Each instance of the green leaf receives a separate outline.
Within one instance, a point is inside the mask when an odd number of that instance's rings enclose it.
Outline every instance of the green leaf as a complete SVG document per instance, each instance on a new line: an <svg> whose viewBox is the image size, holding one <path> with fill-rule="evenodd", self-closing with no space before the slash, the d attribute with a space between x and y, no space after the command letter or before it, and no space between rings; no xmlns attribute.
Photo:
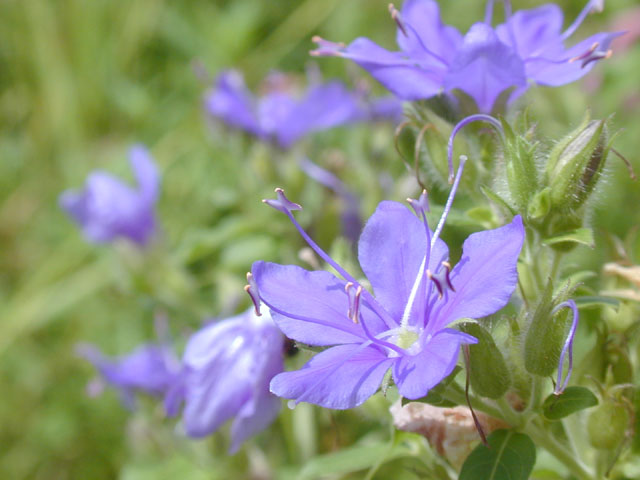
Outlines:
<svg viewBox="0 0 640 480"><path fill-rule="evenodd" d="M536 449L534 443L527 435L509 430L495 430L487 439L489 448L481 444L473 450L463 465L460 473L459 480L527 480L533 468L536 458Z"/></svg>
<svg viewBox="0 0 640 480"><path fill-rule="evenodd" d="M579 228L550 237L541 242L546 245L551 245L569 242L582 244L594 249L595 243L592 229L584 227L583 228Z"/></svg>
<svg viewBox="0 0 640 480"><path fill-rule="evenodd" d="M588 388L577 386L572 386L565 389L561 395L550 394L545 400L543 404L543 413L546 418L550 420L558 420L578 411L597 405L598 401L595 395Z"/></svg>
<svg viewBox="0 0 640 480"><path fill-rule="evenodd" d="M597 306L609 306L618 309L620 305L620 301L616 298L604 296L584 296L578 297L575 300L579 308L585 308Z"/></svg>
<svg viewBox="0 0 640 480"><path fill-rule="evenodd" d="M331 475L342 475L374 467L395 459L412 455L412 451L403 444L393 445L386 443L382 444L381 443L369 445L360 445L345 449L332 453L315 457L305 464L300 473L298 479L314 479Z"/></svg>
<svg viewBox="0 0 640 480"><path fill-rule="evenodd" d="M488 187L484 185L479 185L482 192L487 198L489 200L495 204L503 210L503 212L515 216L517 212L516 212L514 208L509 205L507 201Z"/></svg>
<svg viewBox="0 0 640 480"><path fill-rule="evenodd" d="M471 219L477 222L485 228L491 228L493 225L495 220L494 217L493 212L489 207L485 206L478 206L466 211L466 215Z"/></svg>

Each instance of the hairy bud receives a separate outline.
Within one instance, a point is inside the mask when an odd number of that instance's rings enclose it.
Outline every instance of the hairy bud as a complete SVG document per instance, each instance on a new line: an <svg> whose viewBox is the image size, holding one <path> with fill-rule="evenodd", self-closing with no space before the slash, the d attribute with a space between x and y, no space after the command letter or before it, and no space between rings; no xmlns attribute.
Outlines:
<svg viewBox="0 0 640 480"><path fill-rule="evenodd" d="M595 186L602 170L609 150L607 120L590 120L587 115L580 126L557 144L550 154L546 166L546 175L547 183L551 189L551 206L562 210L576 209L583 205Z"/></svg>

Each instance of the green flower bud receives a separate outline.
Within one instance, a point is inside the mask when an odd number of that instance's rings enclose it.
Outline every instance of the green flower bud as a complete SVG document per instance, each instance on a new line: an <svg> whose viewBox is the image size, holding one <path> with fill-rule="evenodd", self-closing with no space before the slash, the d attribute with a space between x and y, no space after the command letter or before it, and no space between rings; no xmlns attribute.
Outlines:
<svg viewBox="0 0 640 480"><path fill-rule="evenodd" d="M505 156L507 181L511 195L516 205L520 211L526 212L530 201L538 186L538 174L535 162L535 145L530 142L521 135L516 135L510 125L504 120L501 121L504 131L504 152Z"/></svg>
<svg viewBox="0 0 640 480"><path fill-rule="evenodd" d="M557 144L551 152L546 165L546 177L547 183L551 188L551 206L564 210L574 209L582 206L595 186L602 170L609 150L608 139L607 120L589 120L588 114L580 126Z"/></svg>
<svg viewBox="0 0 640 480"><path fill-rule="evenodd" d="M551 206L551 190L548 186L541 191L536 193L529 204L527 210L528 217L533 220L537 220L545 217L549 213Z"/></svg>
<svg viewBox="0 0 640 480"><path fill-rule="evenodd" d="M629 413L624 406L616 404L611 400L607 400L591 412L588 418L587 425L587 429L591 445L597 449L612 450L618 447L623 440L630 423L630 418Z"/></svg>
<svg viewBox="0 0 640 480"><path fill-rule="evenodd" d="M552 311L555 305L552 296L553 287L550 281L536 309L531 317L524 341L524 362L526 370L530 373L545 377L551 375L558 367L558 363L561 350L566 338L566 334L569 323L568 310L564 308L552 316Z"/></svg>
<svg viewBox="0 0 640 480"><path fill-rule="evenodd" d="M494 399L501 398L507 391L511 385L511 375L503 356L489 332L478 323L466 322L456 325L460 330L473 336L478 339L478 344L469 345L469 377L472 388L479 395Z"/></svg>

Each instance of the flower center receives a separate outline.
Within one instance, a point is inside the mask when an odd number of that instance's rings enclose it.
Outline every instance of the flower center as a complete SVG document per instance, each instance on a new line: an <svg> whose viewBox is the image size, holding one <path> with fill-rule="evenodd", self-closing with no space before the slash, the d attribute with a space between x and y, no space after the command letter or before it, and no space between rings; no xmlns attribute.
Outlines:
<svg viewBox="0 0 640 480"><path fill-rule="evenodd" d="M401 348L406 350L410 347L418 340L419 336L417 332L411 331L406 329L402 329L402 330L397 337L396 344Z"/></svg>

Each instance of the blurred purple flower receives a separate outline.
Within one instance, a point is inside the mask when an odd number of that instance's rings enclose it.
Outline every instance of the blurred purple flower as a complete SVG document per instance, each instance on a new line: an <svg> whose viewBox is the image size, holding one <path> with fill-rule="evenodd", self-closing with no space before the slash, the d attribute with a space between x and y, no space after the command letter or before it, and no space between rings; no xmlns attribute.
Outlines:
<svg viewBox="0 0 640 480"><path fill-rule="evenodd" d="M517 282L516 264L525 234L519 215L509 224L498 229L474 233L464 242L461 260L451 271L448 249L439 236L460 178L460 168L444 214L435 233L428 228L425 215L428 205L425 194L411 203L421 220L398 202L382 202L367 223L359 240L359 262L376 295L368 292L357 279L343 269L315 243L295 220L292 211L302 208L287 199L281 189L277 189L277 199L264 202L286 214L315 252L341 275L341 279L326 271L308 271L293 265L281 265L259 261L253 264L252 272L260 299L270 308L275 322L286 336L305 344L330 347L312 358L301 370L277 374L271 382L271 392L283 397L337 409L351 408L361 404L377 390L385 374L390 368L401 395L410 399L420 398L450 373L456 365L460 344L476 343L476 338L446 327L459 318L479 318L493 313L506 305Z"/></svg>
<svg viewBox="0 0 640 480"><path fill-rule="evenodd" d="M576 80L588 72L596 61L611 55L609 48L611 40L622 33L597 33L569 48L565 48L564 43L575 31L589 12L600 6L602 0L590 0L574 23L562 32L563 13L555 4L547 4L534 9L520 11L511 16L509 1L505 1L506 23L492 29L493 0L489 0L484 22L475 23L463 37L455 27L441 24L438 4L433 0L406 0L401 12L390 6L391 13L398 26L397 39L400 51L388 51L366 38L360 37L347 46L314 37L319 48L310 53L317 56L339 56L353 60L398 97L405 100L426 99L444 92L460 89L474 99L480 112L490 112L499 94L514 87L510 101L525 91L531 82L549 86L559 86Z"/></svg>
<svg viewBox="0 0 640 480"><path fill-rule="evenodd" d="M312 179L330 189L338 196L343 204L343 210L341 215L341 219L343 235L350 241L355 244L359 236L362 229L363 223L360 213L360 205L359 198L337 177L332 173L314 163L308 158L304 157L299 162L300 168Z"/></svg>
<svg viewBox="0 0 640 480"><path fill-rule="evenodd" d="M368 102L361 93L349 91L338 81L314 84L302 95L297 97L287 76L280 73L273 73L264 81L267 93L256 99L248 90L240 73L231 69L218 74L214 88L206 95L205 104L207 112L214 117L219 118L232 127L242 129L263 140L274 140L281 147L287 149L308 133L357 122L384 119L398 120L402 115L402 108L400 102L391 98L380 99Z"/></svg>
<svg viewBox="0 0 640 480"><path fill-rule="evenodd" d="M137 188L133 188L106 172L96 171L90 174L82 191L68 190L59 195L59 204L80 226L89 241L97 243L107 243L119 238L126 238L139 245L145 245L155 231L154 207L158 196L159 176L151 156L146 148L136 144L129 152L129 159L137 184Z"/></svg>
<svg viewBox="0 0 640 480"><path fill-rule="evenodd" d="M229 419L234 418L231 428L232 443L229 452L234 453L246 439L267 427L275 418L281 407L281 401L269 392L269 383L272 377L283 370L283 358L284 338L266 311L259 317L251 309L235 317L209 324L193 335L188 342L183 357L183 368L179 380L166 397L165 406L169 415L176 415L181 404L184 400L183 423L188 436L201 437L211 434Z"/></svg>
<svg viewBox="0 0 640 480"><path fill-rule="evenodd" d="M132 410L135 406L134 392L141 391L156 396L164 396L174 385L177 380L180 369L179 363L170 347L163 344L143 344L127 355L113 359L105 356L95 346L88 344L80 344L76 350L79 355L92 363L101 375L89 385L89 392L92 396L100 393L104 388L105 384L111 385L120 391L121 398L125 406Z"/></svg>

